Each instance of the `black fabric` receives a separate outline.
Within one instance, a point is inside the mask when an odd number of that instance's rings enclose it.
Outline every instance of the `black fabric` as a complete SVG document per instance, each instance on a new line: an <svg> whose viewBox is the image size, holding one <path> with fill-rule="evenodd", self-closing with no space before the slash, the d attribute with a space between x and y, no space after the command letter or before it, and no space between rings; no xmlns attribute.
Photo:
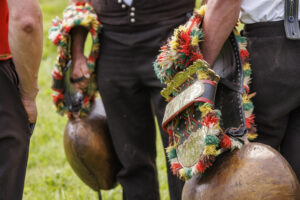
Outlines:
<svg viewBox="0 0 300 200"><path fill-rule="evenodd" d="M276 149L280 148L281 153L291 165L295 172L299 181L300 175L300 159L299 155L300 149L300 71L300 41L286 40L283 21L279 22L265 23L261 23L246 26L245 33L248 39L248 48L250 55L250 62L253 71L251 89L256 95L253 99L255 108L254 112L256 115L256 121L259 137L256 141L270 145Z"/></svg>
<svg viewBox="0 0 300 200"><path fill-rule="evenodd" d="M109 127L115 149L123 167L117 177L123 188L127 200L155 200L159 199L159 195L156 164L155 160L156 156L154 113L157 116L158 124L161 125L166 103L160 94L163 86L156 77L153 68L153 63L158 53L160 47L164 41L177 25L184 23L187 19L185 17L161 22L155 26L142 28L138 27L134 28L125 26L108 26L104 25L101 37L101 42L100 55L97 65L97 74L99 90L106 110ZM171 174L169 162L168 164L168 175L171 200L180 200L183 183L175 176ZM160 129L164 147L168 146L168 134L163 131L160 125Z"/></svg>
<svg viewBox="0 0 300 200"><path fill-rule="evenodd" d="M0 200L17 200L22 199L26 167L27 163L29 144L31 133L26 112L20 98L17 85L18 85L18 79L11 60L0 61L0 89L1 93L0 98Z"/></svg>
<svg viewBox="0 0 300 200"><path fill-rule="evenodd" d="M130 25L134 26L139 25L152 24L182 16L189 12L193 11L195 4L195 0L134 0L132 5L122 8L122 4L118 3L118 0L91 0L92 4L97 13L99 18L101 22L105 24L116 25ZM130 21L131 18L130 13L132 12L131 8L134 7L134 15L135 23L132 24Z"/></svg>

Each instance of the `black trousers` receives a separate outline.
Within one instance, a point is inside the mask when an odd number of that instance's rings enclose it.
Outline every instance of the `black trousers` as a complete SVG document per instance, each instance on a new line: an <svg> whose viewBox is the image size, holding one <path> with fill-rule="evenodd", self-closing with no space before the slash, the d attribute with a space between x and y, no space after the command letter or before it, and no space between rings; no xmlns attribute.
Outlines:
<svg viewBox="0 0 300 200"><path fill-rule="evenodd" d="M173 29L187 20L186 15L180 18L161 22L158 24L143 26L112 26L104 24L100 44L100 55L97 66L97 74L99 90L107 113L108 122L114 147L123 167L117 177L123 188L124 194L124 199L131 200L155 200L159 199L159 194L156 163L155 126L154 117L157 117L159 126L161 123L166 103L160 94L163 86L156 77L153 68L153 63L159 52L159 49ZM169 162L167 168L170 193L171 200L177 200L181 199L181 192L184 183L171 174ZM168 146L168 134L162 131L161 126L160 129L164 147Z"/></svg>
<svg viewBox="0 0 300 200"><path fill-rule="evenodd" d="M299 154L300 150L300 40L289 40L285 38L284 26L282 21L279 22L262 23L247 25L245 29L248 40L248 49L250 53L250 62L253 71L251 88L256 94L253 100L255 108L254 112L256 115L256 121L259 137L256 141L267 144L277 149L280 147L280 151L293 168L300 181L300 158Z"/></svg>
<svg viewBox="0 0 300 200"><path fill-rule="evenodd" d="M17 200L22 199L26 167L27 163L29 144L31 133L29 127L28 118L20 97L18 89L18 81L14 66L11 60L0 61L0 89L1 93L0 98L0 200Z"/></svg>

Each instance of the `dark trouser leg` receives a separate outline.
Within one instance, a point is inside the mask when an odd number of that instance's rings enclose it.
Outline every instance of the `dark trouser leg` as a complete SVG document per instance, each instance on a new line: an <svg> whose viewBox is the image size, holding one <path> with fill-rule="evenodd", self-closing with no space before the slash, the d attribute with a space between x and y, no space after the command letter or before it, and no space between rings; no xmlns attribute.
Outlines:
<svg viewBox="0 0 300 200"><path fill-rule="evenodd" d="M281 154L283 155L290 164L294 170L298 178L299 181L300 179L300 160L299 156L300 148L300 108L296 109L297 110L292 111L289 117L289 120L285 136L281 144L280 149Z"/></svg>
<svg viewBox="0 0 300 200"><path fill-rule="evenodd" d="M7 74L3 72L4 65L8 65L8 61L0 61L0 93L1 91L0 100L0 200L17 200L22 199L26 167L27 163L30 134L27 117L16 86L7 76Z"/></svg>
<svg viewBox="0 0 300 200"><path fill-rule="evenodd" d="M169 138L168 134L163 131L161 125L164 114L165 108L167 102L164 99L160 94L160 92L163 88L163 86L157 78L153 69L153 63L156 57L159 44L151 42L144 44L144 49L151 49L153 50L146 53L145 56L140 56L134 60L140 65L139 71L142 82L143 87L147 92L151 98L152 103L155 115L156 115L163 144L164 149L168 146L169 142ZM179 178L172 174L168 160L166 155L166 162L168 182L169 188L170 200L180 200L184 182L179 179ZM167 151L164 150L165 156Z"/></svg>
<svg viewBox="0 0 300 200"><path fill-rule="evenodd" d="M250 60L253 72L252 79L253 77L251 88L256 94L253 100L255 108L254 112L256 115L256 122L259 136L256 141L270 145L275 148L280 147L282 154L290 163L299 178L299 167L300 157L296 156L300 149L298 148L300 135L298 125L300 121L299 115L300 95L300 84L299 80L300 70L300 60L299 56L300 48L300 41L287 40L285 37L283 23L282 22L267 24L246 26L246 30L248 35L248 49L250 53Z"/></svg>
<svg viewBox="0 0 300 200"><path fill-rule="evenodd" d="M162 130L162 126L161 125L164 113L166 103L162 96L160 94L160 88L155 88L152 90L151 97L154 107L155 113L157 117L158 122L163 143L164 149L168 147L169 143L169 137L167 133ZM167 161L166 159L168 181L170 197L170 200L181 200L182 191L184 184L184 182L180 180L177 176L173 175L170 166L166 153L166 151L164 151L166 156Z"/></svg>
<svg viewBox="0 0 300 200"><path fill-rule="evenodd" d="M112 76L107 76L106 71L101 74L101 70L99 70L98 79L99 88L107 114L110 132L116 152L122 164L122 168L117 176L118 180L121 184L126 195L126 200L155 200L159 199L159 194L155 159L156 155L154 118L151 109L150 98L144 90L139 85L138 81L134 78L130 78L130 75L126 76L118 76L117 73Z"/></svg>
<svg viewBox="0 0 300 200"><path fill-rule="evenodd" d="M154 118L151 105L151 99L156 107L157 100L153 99L152 87L156 87L155 95L160 98L159 92L162 86L152 85L151 81L155 79L155 83L160 83L155 76L153 68L153 62L159 52L159 48L177 25L182 23L186 20L186 16L183 16L169 21L165 20L160 24L155 24L148 27L136 26L114 26L104 25L101 35L101 41L100 56L98 60L97 71L99 90L103 100L107 113L108 120L114 146L123 166L118 178L125 192L127 200L135 200L159 199L157 175L155 159L156 155L155 134L155 129ZM182 183L178 186L172 181L177 179L169 173L169 182L172 200L181 199L181 190L175 188L182 187ZM165 135L163 139L165 146L167 145L167 136ZM160 122L163 111L157 116ZM149 74L151 77L150 84L148 81ZM160 108L155 108L156 112ZM178 192L173 193L174 190Z"/></svg>

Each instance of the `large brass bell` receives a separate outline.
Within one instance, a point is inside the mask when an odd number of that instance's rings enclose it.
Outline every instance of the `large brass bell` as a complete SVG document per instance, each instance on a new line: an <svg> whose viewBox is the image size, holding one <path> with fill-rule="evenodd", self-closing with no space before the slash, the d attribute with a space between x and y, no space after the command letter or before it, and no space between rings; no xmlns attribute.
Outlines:
<svg viewBox="0 0 300 200"><path fill-rule="evenodd" d="M239 150L225 153L219 157L217 159L213 166L206 171L203 177L197 176L186 182L183 191L183 200L300 200L300 189L298 180L290 166L284 158L274 149L266 145L258 143L247 143Z"/></svg>
<svg viewBox="0 0 300 200"><path fill-rule="evenodd" d="M113 148L112 142L109 135L105 112L101 101L97 100L88 117L71 120L66 125L64 136L64 146L67 159L75 172L79 176L81 180L94 190L98 191L101 189L107 190L113 188L116 184L116 174L120 168L120 164Z"/></svg>

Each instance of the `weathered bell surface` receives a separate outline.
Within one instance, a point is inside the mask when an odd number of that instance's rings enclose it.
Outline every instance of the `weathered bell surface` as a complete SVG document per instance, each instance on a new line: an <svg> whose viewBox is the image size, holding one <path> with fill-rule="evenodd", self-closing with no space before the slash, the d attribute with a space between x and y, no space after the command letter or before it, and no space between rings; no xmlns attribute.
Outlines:
<svg viewBox="0 0 300 200"><path fill-rule="evenodd" d="M211 168L206 171L202 178L196 176L185 183L182 199L185 200L296 200L300 199L300 192L299 183L292 169L285 159L274 149L266 145L258 143L248 143L239 150L225 153L219 157Z"/></svg>
<svg viewBox="0 0 300 200"><path fill-rule="evenodd" d="M96 101L94 108L88 117L83 119L70 120L66 125L64 137L64 146L67 159L75 172L79 176L81 180L94 190L98 191L101 189L111 189L117 184L116 175L120 167L119 162L113 148L112 142L109 135L105 112L101 101Z"/></svg>

